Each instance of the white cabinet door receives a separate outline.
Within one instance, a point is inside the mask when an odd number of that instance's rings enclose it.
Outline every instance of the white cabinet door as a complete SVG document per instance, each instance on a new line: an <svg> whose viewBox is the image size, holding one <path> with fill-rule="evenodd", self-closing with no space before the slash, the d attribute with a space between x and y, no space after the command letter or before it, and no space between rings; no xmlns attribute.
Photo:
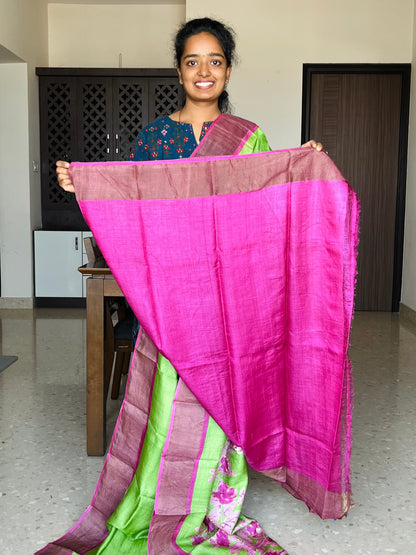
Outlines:
<svg viewBox="0 0 416 555"><path fill-rule="evenodd" d="M35 297L83 297L82 277L77 268L82 265L82 253L83 249L82 240L82 232L74 231L35 231Z"/></svg>

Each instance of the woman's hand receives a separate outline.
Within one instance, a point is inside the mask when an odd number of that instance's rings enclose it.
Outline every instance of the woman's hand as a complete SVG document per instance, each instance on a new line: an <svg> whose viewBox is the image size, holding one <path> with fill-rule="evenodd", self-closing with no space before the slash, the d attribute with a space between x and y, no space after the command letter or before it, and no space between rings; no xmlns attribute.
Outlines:
<svg viewBox="0 0 416 555"><path fill-rule="evenodd" d="M75 193L74 186L70 178L68 173L69 163L65 161L57 161L56 166L56 170L58 182L61 188L68 192Z"/></svg>
<svg viewBox="0 0 416 555"><path fill-rule="evenodd" d="M301 144L301 148L310 147L314 148L318 152L323 151L324 149L322 144L313 140L309 140L309 141L302 145ZM325 152L327 153L326 150Z"/></svg>

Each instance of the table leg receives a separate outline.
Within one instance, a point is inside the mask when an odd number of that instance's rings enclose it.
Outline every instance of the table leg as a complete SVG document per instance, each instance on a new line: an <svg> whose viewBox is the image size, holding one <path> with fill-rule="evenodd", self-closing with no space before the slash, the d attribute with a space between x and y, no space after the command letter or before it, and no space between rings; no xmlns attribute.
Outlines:
<svg viewBox="0 0 416 555"><path fill-rule="evenodd" d="M104 364L104 288L103 279L90 278L86 279L87 300L87 455L103 456L106 448L106 416L104 391L105 387Z"/></svg>

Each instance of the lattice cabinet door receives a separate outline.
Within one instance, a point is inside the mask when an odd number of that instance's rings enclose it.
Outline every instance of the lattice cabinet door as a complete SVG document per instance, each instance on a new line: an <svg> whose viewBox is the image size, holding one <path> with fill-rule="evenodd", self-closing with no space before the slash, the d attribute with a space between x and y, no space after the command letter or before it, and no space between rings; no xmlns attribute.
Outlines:
<svg viewBox="0 0 416 555"><path fill-rule="evenodd" d="M80 161L95 162L108 161L114 159L112 136L112 79L109 77L82 77L77 79L78 116L77 121L78 146L79 150L78 155Z"/></svg>
<svg viewBox="0 0 416 555"><path fill-rule="evenodd" d="M113 160L128 160L132 148L139 131L150 121L148 110L148 105L149 79L135 77L113 78L113 123L112 134L113 156Z"/></svg>
<svg viewBox="0 0 416 555"><path fill-rule="evenodd" d="M156 70L154 75L149 76L149 70L132 70L133 74L127 75L116 70L104 70L101 76L95 69L90 76L85 70L73 68L38 68L37 72L40 77L40 119L42 174L41 178L42 198L42 224L44 229L71 229L84 230L88 229L73 195L66 193L58 186L55 170L56 160L63 159L69 161L94 161L127 160L140 129L159 116L176 111L181 104L180 89L174 70Z"/></svg>
<svg viewBox="0 0 416 555"><path fill-rule="evenodd" d="M75 219L83 221L73 194L67 193L60 188L57 181L55 169L57 160L65 160L70 161L78 158L77 131L77 121L76 78L69 76L62 77L56 76L51 77L45 76L40 81L40 119L41 157L42 211L43 227L51 229L67 228L71 226L76 214Z"/></svg>
<svg viewBox="0 0 416 555"><path fill-rule="evenodd" d="M178 110L183 103L183 90L178 81L178 77L169 77L165 78L155 78L149 81L149 91L148 102L149 122L163 115L170 114Z"/></svg>

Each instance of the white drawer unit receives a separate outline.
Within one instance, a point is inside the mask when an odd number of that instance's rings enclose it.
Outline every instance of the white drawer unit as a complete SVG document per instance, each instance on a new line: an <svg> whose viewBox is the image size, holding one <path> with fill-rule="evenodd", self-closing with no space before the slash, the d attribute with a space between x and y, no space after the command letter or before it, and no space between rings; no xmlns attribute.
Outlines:
<svg viewBox="0 0 416 555"><path fill-rule="evenodd" d="M81 298L86 295L83 277L78 271L78 267L87 262L83 241L84 237L91 236L91 232L71 231L34 231L35 293L35 298Z"/></svg>

